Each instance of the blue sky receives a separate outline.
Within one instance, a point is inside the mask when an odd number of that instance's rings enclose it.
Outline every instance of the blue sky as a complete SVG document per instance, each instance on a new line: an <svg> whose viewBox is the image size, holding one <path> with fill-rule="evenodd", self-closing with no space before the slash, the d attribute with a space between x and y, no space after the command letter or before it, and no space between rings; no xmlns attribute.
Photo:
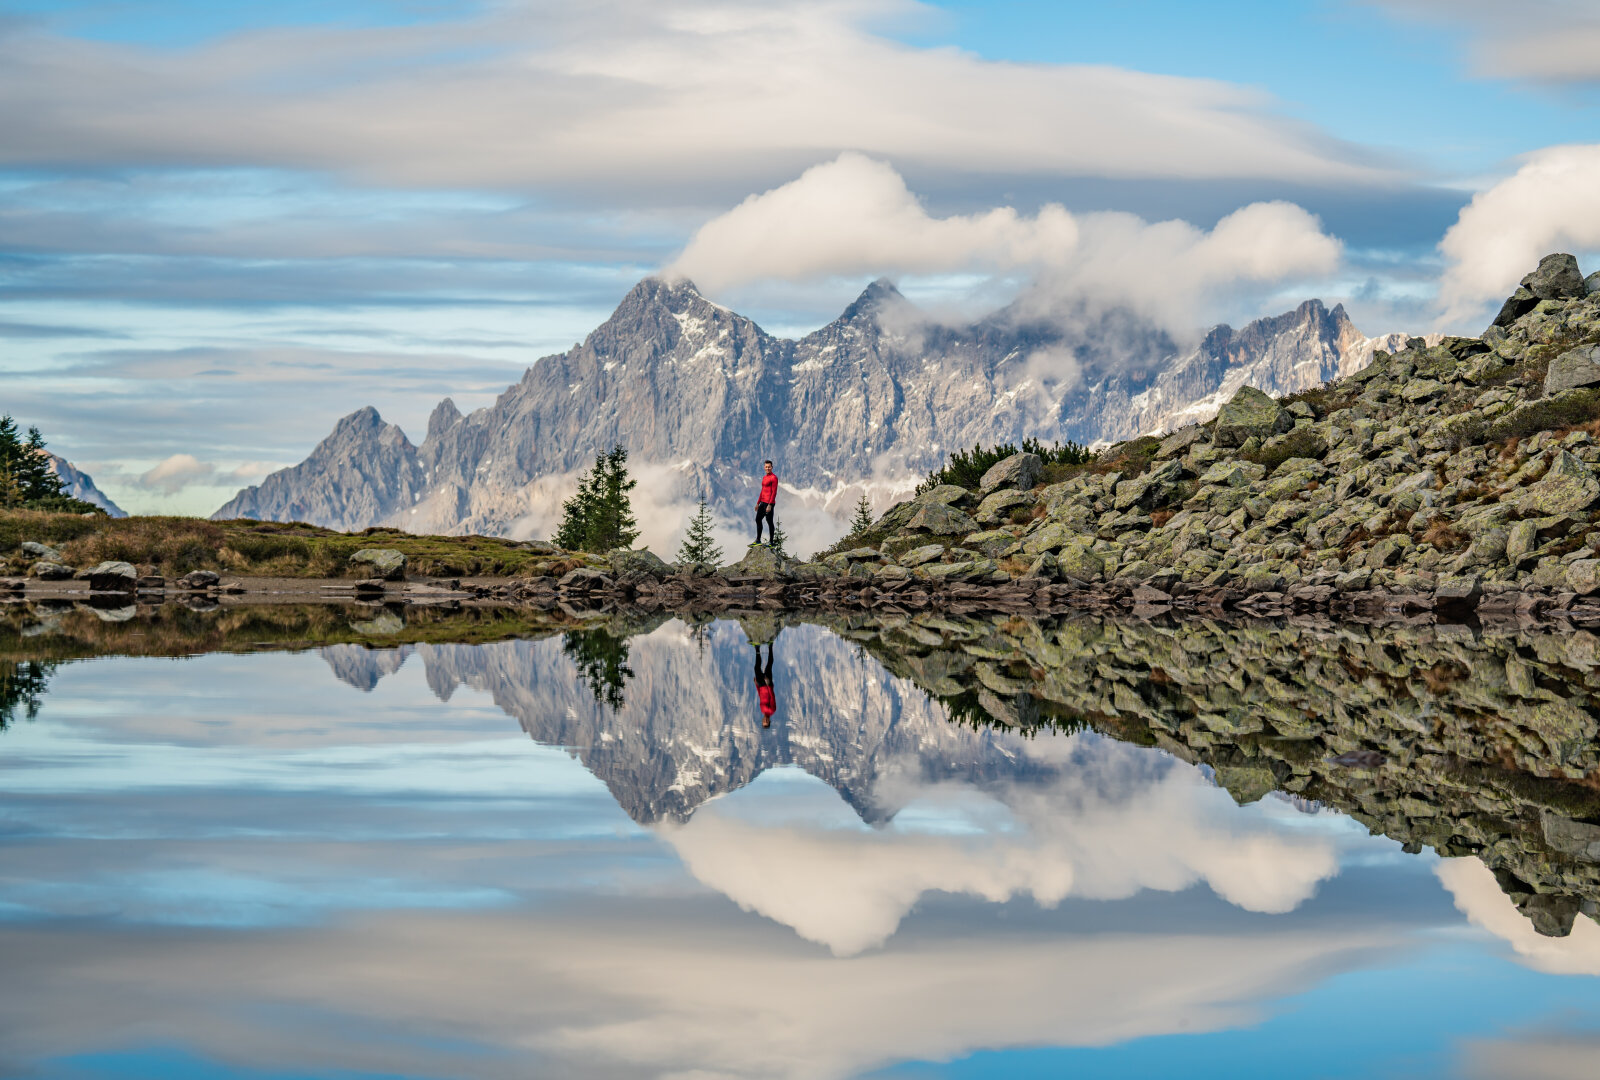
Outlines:
<svg viewBox="0 0 1600 1080"><path fill-rule="evenodd" d="M946 3L864 0L779 5L743 0L446 3L418 0L10 3L0 13L0 335L5 409L34 424L128 509L205 513L273 467L298 461L340 416L369 403L416 435L438 397L483 406L530 362L585 336L638 277L669 267L690 273L710 295L782 333L821 325L880 273L929 306L975 311L1043 273L1071 283L1100 278L1095 214L1190 222L1199 254L1151 248L1149 258L1179 300L1165 316L1179 332L1276 313L1311 295L1346 303L1363 331L1479 330L1495 301L1546 250L1572 250L1593 270L1600 247L1600 9L1590 0L1534 0L1511 11L1485 0L1308 0L1304 2ZM1261 201L1293 204L1270 266L1246 273L1250 254L1200 242L1227 216ZM708 227L743 202L734 224L752 234L780 217L806 249L752 252ZM885 221L899 214L867 243L849 221ZM984 215L1007 207L1017 214L1003 229Z"/></svg>

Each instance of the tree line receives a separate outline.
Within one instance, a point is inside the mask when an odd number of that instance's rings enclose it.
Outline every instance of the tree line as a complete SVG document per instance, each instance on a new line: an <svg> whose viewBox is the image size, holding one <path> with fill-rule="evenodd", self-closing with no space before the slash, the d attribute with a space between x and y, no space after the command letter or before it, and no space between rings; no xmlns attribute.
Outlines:
<svg viewBox="0 0 1600 1080"><path fill-rule="evenodd" d="M10 414L0 415L0 508L37 510L74 513L101 512L96 506L68 496L64 483L53 469L43 436L38 426L30 426L25 437Z"/></svg>

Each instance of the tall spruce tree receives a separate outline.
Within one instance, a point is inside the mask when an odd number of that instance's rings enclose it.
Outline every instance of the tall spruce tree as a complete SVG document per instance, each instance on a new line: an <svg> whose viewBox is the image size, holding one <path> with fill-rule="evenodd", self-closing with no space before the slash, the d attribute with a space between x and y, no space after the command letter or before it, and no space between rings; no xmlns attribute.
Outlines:
<svg viewBox="0 0 1600 1080"><path fill-rule="evenodd" d="M678 553L677 560L679 564L713 568L720 565L723 554L722 550L714 541L712 534L714 521L703 493L700 497L697 513L691 521Z"/></svg>
<svg viewBox="0 0 1600 1080"><path fill-rule="evenodd" d="M0 506L19 506L42 505L52 508L51 503L74 502L66 497L64 485L51 467L43 436L36 426L30 427L25 439L20 435L16 423L8 413L0 417Z"/></svg>
<svg viewBox="0 0 1600 1080"><path fill-rule="evenodd" d="M630 493L638 484L626 472L627 451L617 443L611 450L597 454L593 468L579 475L577 492L563 503L563 518L553 538L554 542L563 548L602 554L616 548L630 547L639 534L631 507Z"/></svg>
<svg viewBox="0 0 1600 1080"><path fill-rule="evenodd" d="M853 518L851 522L849 535L858 535L870 529L874 522L871 503L864 492L857 502Z"/></svg>

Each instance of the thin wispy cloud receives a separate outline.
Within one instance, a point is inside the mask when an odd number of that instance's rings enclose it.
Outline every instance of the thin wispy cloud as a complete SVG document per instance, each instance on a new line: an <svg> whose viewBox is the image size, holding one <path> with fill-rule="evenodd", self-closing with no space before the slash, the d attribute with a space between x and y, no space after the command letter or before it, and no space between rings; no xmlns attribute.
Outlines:
<svg viewBox="0 0 1600 1080"><path fill-rule="evenodd" d="M7 130L0 163L18 166L280 167L331 171L375 184L514 189L548 187L642 200L724 184L763 185L848 148L883 155L899 162L961 172L1202 178L1266 177L1332 184L1391 182L1399 175L1392 163L1291 117L1261 90L1215 80L1160 75L1092 64L1025 64L991 61L958 49L910 47L873 30L878 21L926 13L908 0L773 5L746 0L709 0L670 5L624 0L581 5L525 0L454 22L412 27L310 27L242 33L188 48L160 49L68 38L29 25L0 28L0 116Z"/></svg>

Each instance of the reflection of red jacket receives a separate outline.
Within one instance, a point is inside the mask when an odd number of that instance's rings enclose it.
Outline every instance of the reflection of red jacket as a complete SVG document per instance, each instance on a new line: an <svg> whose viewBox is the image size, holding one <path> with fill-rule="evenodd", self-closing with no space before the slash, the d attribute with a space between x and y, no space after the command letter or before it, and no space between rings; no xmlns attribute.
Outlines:
<svg viewBox="0 0 1600 1080"><path fill-rule="evenodd" d="M766 717L770 717L775 713L776 707L775 694L773 688L770 684L758 684L758 697L762 714Z"/></svg>
<svg viewBox="0 0 1600 1080"><path fill-rule="evenodd" d="M770 504L775 504L779 481L776 473L765 475L762 481L759 502Z"/></svg>

